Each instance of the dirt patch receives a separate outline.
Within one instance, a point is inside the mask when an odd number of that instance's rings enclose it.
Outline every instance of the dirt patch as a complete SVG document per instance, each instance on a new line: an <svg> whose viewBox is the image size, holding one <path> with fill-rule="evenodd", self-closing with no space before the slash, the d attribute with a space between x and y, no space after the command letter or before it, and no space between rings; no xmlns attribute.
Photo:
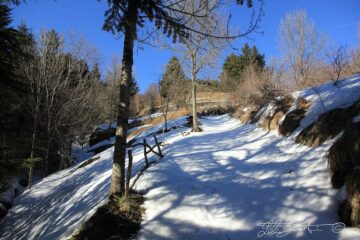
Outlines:
<svg viewBox="0 0 360 240"><path fill-rule="evenodd" d="M310 125L302 130L296 138L296 143L301 143L308 146L317 146L321 144L327 140L331 139L338 135L341 131L345 129L347 125L351 122L354 117L360 114L360 106L359 101L347 108L337 108L324 113L314 122Z"/></svg>
<svg viewBox="0 0 360 240"><path fill-rule="evenodd" d="M279 123L278 131L281 135L286 136L290 135L295 129L299 127L301 121L304 117L307 111L311 104L311 102L304 100L306 99L298 98L296 101L296 109L291 111L285 115L285 117L281 123L280 125Z"/></svg>
<svg viewBox="0 0 360 240"><path fill-rule="evenodd" d="M328 163L328 167L330 174L332 186L337 189L344 185L346 177L352 172L355 167L360 165L360 122L356 123L352 123L348 125L343 134L330 148L325 156Z"/></svg>
<svg viewBox="0 0 360 240"><path fill-rule="evenodd" d="M135 238L136 235L140 228L141 219L144 211L142 205L144 202L144 197L136 192L132 191L128 199L124 200L120 198L114 198L107 204L99 208L96 212L81 228L70 240L88 240L111 239L115 239L126 240Z"/></svg>

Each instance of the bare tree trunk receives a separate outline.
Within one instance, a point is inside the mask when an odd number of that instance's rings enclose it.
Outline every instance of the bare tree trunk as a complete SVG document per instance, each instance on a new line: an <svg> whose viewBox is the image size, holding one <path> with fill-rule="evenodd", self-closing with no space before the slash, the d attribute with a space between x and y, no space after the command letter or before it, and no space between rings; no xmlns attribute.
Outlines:
<svg viewBox="0 0 360 240"><path fill-rule="evenodd" d="M44 161L44 176L47 176L49 174L50 152L51 142L52 138L51 133L51 123L50 119L48 119L47 128L47 140L46 151L46 155Z"/></svg>
<svg viewBox="0 0 360 240"><path fill-rule="evenodd" d="M38 113L38 106L36 106L35 114L34 119L33 128L31 144L30 158L33 159L34 157L35 152L35 148L37 133L37 129L38 117L37 119ZM28 185L28 189L30 189L32 185L33 167L34 166L30 166L29 168Z"/></svg>
<svg viewBox="0 0 360 240"><path fill-rule="evenodd" d="M126 147L126 143L128 122L129 100L129 83L132 76L133 54L133 50L136 33L136 25L137 11L136 4L133 0L128 2L127 17L127 21L124 36L124 45L121 78L117 118L117 126L115 138L115 146L113 162L112 177L110 194L118 194L123 195L125 190L125 167Z"/></svg>
<svg viewBox="0 0 360 240"><path fill-rule="evenodd" d="M166 102L165 111L163 111L164 121L164 132L167 132L168 131L167 122L167 117L169 105L169 98L166 98Z"/></svg>
<svg viewBox="0 0 360 240"><path fill-rule="evenodd" d="M197 115L197 111L196 94L196 78L195 61L195 57L192 56L191 62L192 66L192 73L191 71L192 77L192 106L193 124L193 132L197 132L199 131Z"/></svg>

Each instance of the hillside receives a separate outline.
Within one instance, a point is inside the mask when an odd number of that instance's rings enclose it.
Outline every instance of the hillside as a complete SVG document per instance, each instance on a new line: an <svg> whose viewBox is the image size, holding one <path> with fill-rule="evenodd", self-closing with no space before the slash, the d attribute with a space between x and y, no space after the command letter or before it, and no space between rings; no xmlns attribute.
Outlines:
<svg viewBox="0 0 360 240"><path fill-rule="evenodd" d="M310 89L292 94L296 98L300 96L312 103L299 125L288 137L279 136L276 132L265 131L254 124L245 124L227 115L202 117L200 120L204 131L200 133L180 134L185 131L191 131L185 126L157 136L164 144L163 150L165 157L149 168L135 184L135 189L143 193L146 199L144 206L146 209L138 236L139 239L256 239L261 236L266 239L274 239L276 235L268 236L264 230L270 230L265 223L286 224L292 225L275 225L279 227L285 226L283 239L360 239L360 232L352 228L343 229L336 212L341 196L340 191L332 189L326 162L322 158L337 138L329 140L316 147L309 147L293 142L296 135L323 113L322 100L327 111L339 107L348 107L360 97L360 75L341 81L340 87L335 87L331 83L320 86L317 91ZM75 166L45 178L23 193L9 213L0 224L0 239L62 239L68 237L95 212L97 208L106 202L109 191L113 147L92 157L98 159L84 167ZM134 148L134 158L133 179L144 163L142 147ZM138 141L150 134L159 130L162 126L158 125L149 128L137 137ZM272 115L270 106L265 106L261 118ZM185 124L185 118L181 118L175 122L170 122L170 126ZM284 121L286 115L297 107L295 101L280 121ZM158 159L152 155L152 160Z"/></svg>

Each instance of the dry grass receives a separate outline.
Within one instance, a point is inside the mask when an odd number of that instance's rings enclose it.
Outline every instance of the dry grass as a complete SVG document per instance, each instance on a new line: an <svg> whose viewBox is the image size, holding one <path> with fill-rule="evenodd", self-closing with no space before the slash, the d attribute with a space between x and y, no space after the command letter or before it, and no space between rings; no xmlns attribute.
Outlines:
<svg viewBox="0 0 360 240"><path fill-rule="evenodd" d="M328 168L330 173L332 186L337 189L344 185L346 177L350 174L355 167L360 165L360 122L356 123L352 123L348 125L343 134L330 148L327 153L325 157L328 163Z"/></svg>
<svg viewBox="0 0 360 240"><path fill-rule="evenodd" d="M296 143L301 143L308 146L317 146L321 144L327 140L331 139L338 135L341 131L345 129L347 125L351 122L354 117L360 113L360 106L359 102L357 102L351 106L347 108L339 108L331 110L322 114L317 120L307 127L300 132L296 139Z"/></svg>
<svg viewBox="0 0 360 240"><path fill-rule="evenodd" d="M151 127L155 125L162 124L164 123L164 118L162 115L154 118L152 118L146 119L137 124L139 125L138 126L144 125L148 125L148 126L141 128L135 130L128 135L128 138L131 138L145 131ZM168 113L167 118L168 121L180 118L180 117L185 116L189 114L189 111L186 109L178 109L180 110L170 112Z"/></svg>
<svg viewBox="0 0 360 240"><path fill-rule="evenodd" d="M229 93L221 92L198 92L197 94L197 98L215 99L227 99L229 97Z"/></svg>
<svg viewBox="0 0 360 240"><path fill-rule="evenodd" d="M348 201L351 207L350 224L352 226L356 227L360 227L360 171L358 170L356 171L355 171L347 177L346 182L346 187L348 195Z"/></svg>
<svg viewBox="0 0 360 240"><path fill-rule="evenodd" d="M243 123L246 124L251 122L254 118L257 112L258 111L254 108L251 108L245 111L243 110L238 110L234 113L234 117L238 119Z"/></svg>
<svg viewBox="0 0 360 240"><path fill-rule="evenodd" d="M278 131L281 135L286 136L290 135L300 124L301 121L304 117L307 111L311 104L312 103L305 100L306 99L298 98L296 101L296 109L291 111L287 114L282 122L278 127Z"/></svg>
<svg viewBox="0 0 360 240"><path fill-rule="evenodd" d="M342 221L348 226L356 227L360 227L360 174L359 170L357 170L350 174L346 179L346 184L347 198L341 203L339 207L338 214Z"/></svg>
<svg viewBox="0 0 360 240"><path fill-rule="evenodd" d="M274 103L275 107L275 111L273 115L271 116L267 116L261 119L260 121L260 125L263 129L268 131L273 130L277 130L279 125L280 120L285 114L292 105L294 103L294 99L290 96L288 95L283 98L284 99L278 100L277 99Z"/></svg>

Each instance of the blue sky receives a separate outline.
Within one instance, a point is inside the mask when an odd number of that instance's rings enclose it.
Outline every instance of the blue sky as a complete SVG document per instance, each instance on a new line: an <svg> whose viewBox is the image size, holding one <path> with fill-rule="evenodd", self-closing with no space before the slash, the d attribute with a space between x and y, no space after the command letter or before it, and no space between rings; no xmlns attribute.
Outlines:
<svg viewBox="0 0 360 240"><path fill-rule="evenodd" d="M59 0L55 1L47 0L27 0L25 4L15 7L13 11L13 25L17 26L21 21L25 21L28 26L36 33L41 30L53 28L59 32L75 31L85 36L102 54L101 68L104 75L109 65L114 54L122 55L123 38L116 39L112 34L106 32L101 29L104 19L104 12L107 6L105 0L100 1L94 0ZM309 17L314 21L317 29L327 33L331 41L336 44L340 43L349 45L360 44L356 33L357 25L360 21L360 0L265 0L264 10L265 14L262 19L259 30L263 31L263 34L252 34L251 37L255 40L241 39L234 41L234 46L240 49L244 42L248 42L251 45L255 44L268 60L273 56L280 56L281 54L277 46L277 34L280 21L285 14L298 9L303 9L307 11ZM164 67L173 54L172 52L145 46L143 49L135 49L134 64L135 75L141 91L144 91L149 84L158 80ZM231 10L233 16L232 21L237 26L246 26L247 18L246 10L237 8ZM231 53L232 49L228 48L223 50L222 54L218 61L219 68L212 73L216 79L220 71L222 63L227 55Z"/></svg>

